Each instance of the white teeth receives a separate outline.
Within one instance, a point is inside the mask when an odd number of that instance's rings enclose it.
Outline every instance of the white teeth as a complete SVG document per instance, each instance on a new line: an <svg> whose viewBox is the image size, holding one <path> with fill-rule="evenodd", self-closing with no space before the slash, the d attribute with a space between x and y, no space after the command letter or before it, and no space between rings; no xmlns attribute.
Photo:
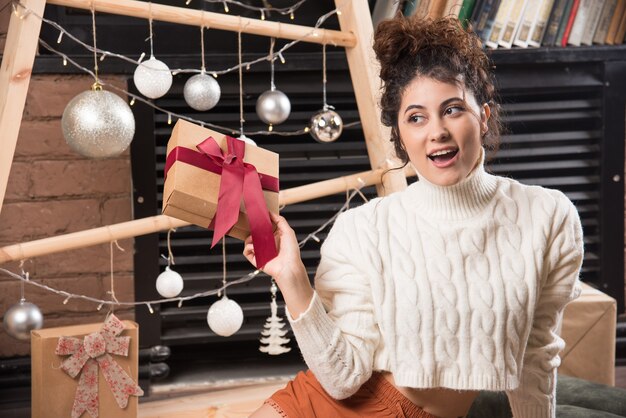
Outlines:
<svg viewBox="0 0 626 418"><path fill-rule="evenodd" d="M443 155L457 151L455 150L441 150L443 151L438 151L434 153L433 153L429 155L433 157Z"/></svg>

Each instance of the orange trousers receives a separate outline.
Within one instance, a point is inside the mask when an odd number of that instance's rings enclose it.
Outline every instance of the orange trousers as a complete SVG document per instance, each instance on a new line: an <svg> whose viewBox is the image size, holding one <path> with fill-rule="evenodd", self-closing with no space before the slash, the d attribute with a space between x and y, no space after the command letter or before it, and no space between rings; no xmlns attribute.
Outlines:
<svg viewBox="0 0 626 418"><path fill-rule="evenodd" d="M285 388L274 393L265 403L271 406L284 417L293 418L424 418L437 418L413 403L401 393L379 373L374 373L370 379L352 396L343 400L336 400L327 394L311 371L299 372L293 381L289 382Z"/></svg>

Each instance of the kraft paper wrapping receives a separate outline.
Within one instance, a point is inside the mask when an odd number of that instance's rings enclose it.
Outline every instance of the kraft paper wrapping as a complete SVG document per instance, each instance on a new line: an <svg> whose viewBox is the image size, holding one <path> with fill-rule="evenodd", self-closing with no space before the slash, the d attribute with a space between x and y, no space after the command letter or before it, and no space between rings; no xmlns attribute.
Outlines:
<svg viewBox="0 0 626 418"><path fill-rule="evenodd" d="M616 313L616 300L584 283L581 296L567 305L564 312L561 336L567 345L561 353L562 362L557 372L570 376L576 377L607 385L614 386L615 382L615 359Z"/></svg>

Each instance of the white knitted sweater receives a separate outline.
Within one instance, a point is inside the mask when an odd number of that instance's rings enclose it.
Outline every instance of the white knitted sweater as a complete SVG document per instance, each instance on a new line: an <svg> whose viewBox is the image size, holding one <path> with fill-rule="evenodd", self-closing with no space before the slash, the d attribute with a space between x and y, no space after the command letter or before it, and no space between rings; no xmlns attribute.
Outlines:
<svg viewBox="0 0 626 418"><path fill-rule="evenodd" d="M392 371L396 385L417 388L443 387L461 390L506 391L515 418L555 417L556 372L564 342L558 335L563 308L580 293L579 272L583 257L582 229L577 211L565 195L558 191L523 185L513 180L488 174L481 164L465 179L455 186L439 187L422 179L400 192L373 201L340 215L322 247L320 264L315 279L315 294L308 309L295 320L287 314L305 361L328 393L337 400L349 397L376 371Z"/></svg>

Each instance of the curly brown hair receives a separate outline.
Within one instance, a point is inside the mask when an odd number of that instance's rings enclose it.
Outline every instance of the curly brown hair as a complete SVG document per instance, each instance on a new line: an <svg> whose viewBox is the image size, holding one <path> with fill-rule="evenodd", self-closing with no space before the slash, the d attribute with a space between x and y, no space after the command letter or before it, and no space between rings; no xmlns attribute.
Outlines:
<svg viewBox="0 0 626 418"><path fill-rule="evenodd" d="M391 137L397 156L406 164L409 160L408 155L399 137L397 118L404 90L416 76L426 76L442 82L459 84L473 94L479 105L486 103L490 105L491 115L488 121L488 131L483 137L483 144L490 157L497 151L500 139L501 123L499 108L496 102L496 93L490 61L482 48L479 38L469 29L464 29L456 18L448 17L436 19L400 16L381 22L375 31L374 50L380 65L380 77L383 81L381 101L381 120L384 125L391 127Z"/></svg>

